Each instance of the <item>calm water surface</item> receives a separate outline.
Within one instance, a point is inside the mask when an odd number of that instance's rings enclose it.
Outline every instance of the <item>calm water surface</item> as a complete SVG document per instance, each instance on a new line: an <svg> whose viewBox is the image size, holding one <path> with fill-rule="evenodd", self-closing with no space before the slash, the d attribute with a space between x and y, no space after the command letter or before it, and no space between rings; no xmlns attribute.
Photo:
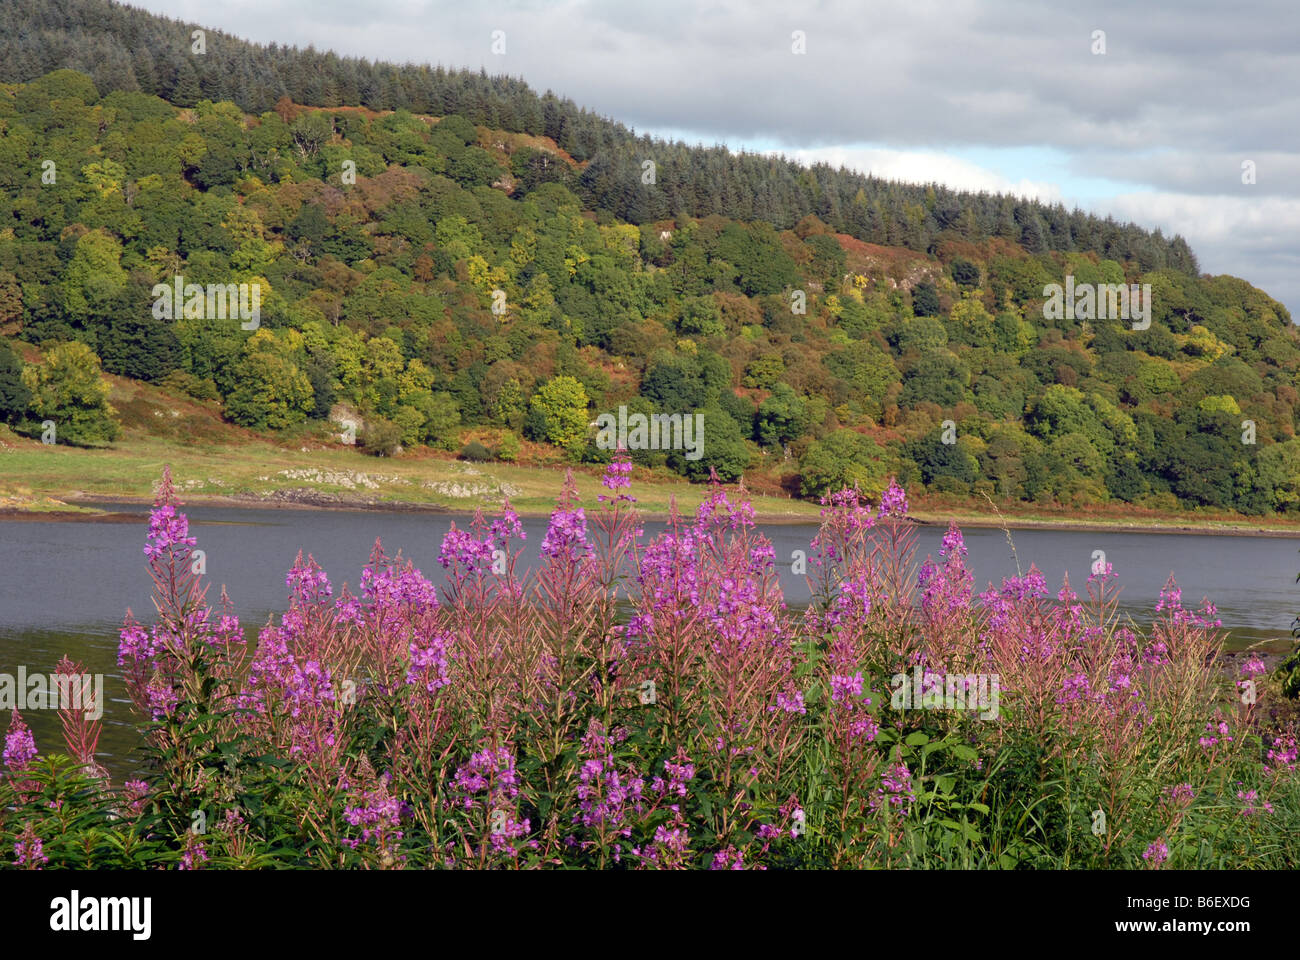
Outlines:
<svg viewBox="0 0 1300 960"><path fill-rule="evenodd" d="M114 773L126 769L137 740L116 660L117 633L128 606L146 623L151 622L150 583L142 555L148 508L109 508L140 513L139 525L78 522L0 522L0 673L51 672L63 652L81 661L89 672L105 674L106 707L101 749ZM1148 618L1167 576L1174 572L1189 607L1205 596L1215 602L1234 648L1269 639L1266 649L1282 651L1300 600L1295 578L1300 562L1296 539L1178 534L1014 531L1015 556L1002 530L969 529L964 533L978 590L1011 575L1036 563L1055 592L1065 573L1082 593L1096 549L1103 551L1124 584L1120 608L1141 623ZM285 576L299 549L314 556L330 575L336 593L344 581L355 586L377 536L390 557L399 551L439 583L438 547L452 520L465 527L469 516L325 510L277 510L186 506L199 547L206 552L210 599L216 601L224 584L243 623L252 630L285 608ZM804 579L789 572L792 551L807 550L816 526L783 524L761 528L774 545L788 602L798 605L809 597ZM54 713L34 710L26 716L41 746L62 746ZM546 524L545 519L526 520L525 559L536 561ZM942 528L920 527L917 560L939 552ZM645 523L647 539L663 529L663 524Z"/></svg>

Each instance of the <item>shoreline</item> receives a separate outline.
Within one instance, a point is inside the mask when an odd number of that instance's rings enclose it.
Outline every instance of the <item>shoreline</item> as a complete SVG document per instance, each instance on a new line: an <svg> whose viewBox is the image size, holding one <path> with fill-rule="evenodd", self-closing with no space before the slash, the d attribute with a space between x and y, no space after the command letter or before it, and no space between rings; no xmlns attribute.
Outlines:
<svg viewBox="0 0 1300 960"><path fill-rule="evenodd" d="M1246 523L1166 520L1147 522L1098 519L1052 520L1014 517L992 518L922 509L911 516L920 526L945 526L951 521L963 528L1082 532L1261 537L1300 539L1300 528L1257 525ZM403 513L454 516L471 515L479 505L494 510L500 503L468 505L462 508L400 500L375 500L306 491L283 491L263 497L248 495L179 495L183 506L262 510L277 509L339 511L366 513ZM77 509L29 509L19 506L0 506L0 522L65 522L130 523L140 521L140 513L105 510L100 506L151 507L154 501L149 497L118 495L70 495L59 501ZM755 513L756 522L763 525L817 525L816 516L766 513L760 510ZM514 508L521 518L546 518L551 511L531 508ZM640 517L651 522L665 522L670 515L663 511L640 511Z"/></svg>

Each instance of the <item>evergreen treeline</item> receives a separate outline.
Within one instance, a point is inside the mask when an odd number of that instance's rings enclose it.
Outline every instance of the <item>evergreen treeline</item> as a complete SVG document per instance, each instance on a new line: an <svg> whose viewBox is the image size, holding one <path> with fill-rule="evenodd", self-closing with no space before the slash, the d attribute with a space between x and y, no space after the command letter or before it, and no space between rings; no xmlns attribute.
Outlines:
<svg viewBox="0 0 1300 960"><path fill-rule="evenodd" d="M762 220L786 230L811 213L835 230L865 241L933 253L944 239L972 241L999 236L1023 245L1031 253L1087 251L1148 270L1166 268L1196 275L1196 258L1183 239L1063 208L1000 195L954 191L943 187L896 183L820 164L808 168L788 160L638 137L624 126L547 92L540 96L519 79L424 65L393 65L289 46L253 44L214 30L205 30L205 54L192 54L191 25L105 0L10 0L0 7L0 80L24 83L58 69L73 68L89 75L100 92L140 91L188 108L201 100L230 101L252 114L267 112L283 97L314 106L360 105L375 110L403 110L440 116L457 114L483 127L548 136L585 167L565 180L586 206L636 224L716 214L740 220ZM656 163L655 184L642 184L643 161Z"/></svg>

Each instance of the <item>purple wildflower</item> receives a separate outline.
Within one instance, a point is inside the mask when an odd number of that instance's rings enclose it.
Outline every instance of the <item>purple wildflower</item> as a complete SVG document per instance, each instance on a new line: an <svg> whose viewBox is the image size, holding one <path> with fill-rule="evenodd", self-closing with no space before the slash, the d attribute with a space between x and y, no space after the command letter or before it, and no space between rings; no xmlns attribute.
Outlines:
<svg viewBox="0 0 1300 960"><path fill-rule="evenodd" d="M1247 677L1253 677L1266 672L1266 666L1262 660L1256 654L1252 654L1242 665L1240 670L1241 674Z"/></svg>
<svg viewBox="0 0 1300 960"><path fill-rule="evenodd" d="M453 521L442 542L438 560L445 570L456 564L464 565L469 571L483 571L491 568L493 559L493 549L490 542L478 540L468 531L458 529Z"/></svg>
<svg viewBox="0 0 1300 960"><path fill-rule="evenodd" d="M171 555L178 562L184 561L197 542L196 538L188 536L188 521L185 514L177 512L172 504L166 503L156 507L151 513L149 530L144 553L151 560L159 560Z"/></svg>
<svg viewBox="0 0 1300 960"><path fill-rule="evenodd" d="M513 757L507 749L500 747L473 754L468 762L456 769L451 786L452 792L461 794L461 803L466 810L473 807L473 796L487 790L492 800L502 797L513 799L518 793L519 780Z"/></svg>
<svg viewBox="0 0 1300 960"><path fill-rule="evenodd" d="M405 681L409 685L420 684L430 694L451 683L448 677L447 639L439 635L432 635L424 646L413 641L408 648L411 659Z"/></svg>
<svg viewBox="0 0 1300 960"><path fill-rule="evenodd" d="M587 540L587 528L584 508L578 507L570 509L558 508L552 513L548 527L541 549L544 556L569 563L577 563L590 556L591 548Z"/></svg>
<svg viewBox="0 0 1300 960"><path fill-rule="evenodd" d="M880 785L871 801L871 809L878 809L882 800L886 800L889 805L897 808L901 816L906 816L910 813L915 797L911 774L906 764L901 761L888 767L882 775Z"/></svg>
<svg viewBox="0 0 1300 960"><path fill-rule="evenodd" d="M832 697L832 702L839 703L852 699L858 699L862 697L864 680L860 671L851 676L845 676L835 675L831 677Z"/></svg>
<svg viewBox="0 0 1300 960"><path fill-rule="evenodd" d="M688 793L687 783L695 777L695 766L684 753L679 752L674 759L664 761L664 768L667 778L657 776L652 779L651 784L652 789L661 795L672 794L680 798L685 798Z"/></svg>
<svg viewBox="0 0 1300 960"><path fill-rule="evenodd" d="M1143 859L1147 860L1157 867L1164 863L1168 857L1168 847L1163 839L1156 839L1146 850L1143 854Z"/></svg>
<svg viewBox="0 0 1300 960"><path fill-rule="evenodd" d="M512 508L507 499L503 506L501 516L493 521L490 528L492 536L497 545L504 549L511 538L517 537L522 541L526 540L526 533L518 516Z"/></svg>
<svg viewBox="0 0 1300 960"><path fill-rule="evenodd" d="M620 491L630 488L631 484L630 476L632 469L632 464L623 451L618 450L614 459L606 468L602 481L602 486L612 491ZM617 497L598 496L598 502L635 502L636 498L624 493L619 493Z"/></svg>
<svg viewBox="0 0 1300 960"><path fill-rule="evenodd" d="M1259 814L1261 810L1268 813L1272 813L1274 808L1272 804L1266 800L1260 800L1257 791L1253 789L1248 791L1237 791L1236 797L1243 802L1243 809L1239 815L1245 817Z"/></svg>
<svg viewBox="0 0 1300 960"><path fill-rule="evenodd" d="M126 811L130 818L138 817L143 811L149 788L146 782L138 780L129 780L124 783L122 796L126 803Z"/></svg>
<svg viewBox="0 0 1300 960"><path fill-rule="evenodd" d="M43 842L35 833L30 822L25 822L23 831L19 834L14 846L15 860L14 865L31 870L40 869L49 861L49 857L43 853Z"/></svg>
<svg viewBox="0 0 1300 960"><path fill-rule="evenodd" d="M191 871L201 869L203 864L207 863L209 858L205 846L201 843L195 843L182 853L178 869Z"/></svg>
<svg viewBox="0 0 1300 960"><path fill-rule="evenodd" d="M1166 788L1164 792L1164 798L1176 806L1186 806L1191 804L1195 797L1195 792L1193 786L1189 783L1182 783Z"/></svg>
<svg viewBox="0 0 1300 960"><path fill-rule="evenodd" d="M716 853L711 866L710 870L745 870L744 852L739 850L733 846L729 845Z"/></svg>
<svg viewBox="0 0 1300 960"><path fill-rule="evenodd" d="M909 510L909 505L904 491L897 484L895 480L891 478L889 485L886 490L882 493L878 508L878 515L879 519L892 518L902 518L906 516Z"/></svg>
<svg viewBox="0 0 1300 960"><path fill-rule="evenodd" d="M1267 763L1265 770L1270 772L1295 770L1300 751L1296 736L1292 735L1278 735L1273 738L1273 744L1267 752Z"/></svg>
<svg viewBox="0 0 1300 960"><path fill-rule="evenodd" d="M388 790L389 776L385 773L372 787L359 790L355 802L345 805L344 819L353 826L362 828L362 842L400 840L403 832L388 830L399 825L403 809L399 799L391 795ZM358 841L344 839L344 843L354 849L359 845Z"/></svg>
<svg viewBox="0 0 1300 960"><path fill-rule="evenodd" d="M776 707L769 707L770 711L780 710L786 713L806 714L807 711L802 692L796 691L788 695L784 692L778 692Z"/></svg>
<svg viewBox="0 0 1300 960"><path fill-rule="evenodd" d="M25 770L36 757L38 752L32 735L17 709L13 709L9 729L6 735L3 759L6 766L12 773L19 773Z"/></svg>

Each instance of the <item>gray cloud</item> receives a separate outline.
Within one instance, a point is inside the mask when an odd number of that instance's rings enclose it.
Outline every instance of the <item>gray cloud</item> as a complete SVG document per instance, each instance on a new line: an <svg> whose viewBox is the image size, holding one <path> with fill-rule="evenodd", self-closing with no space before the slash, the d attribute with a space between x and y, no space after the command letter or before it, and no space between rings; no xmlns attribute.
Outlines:
<svg viewBox="0 0 1300 960"><path fill-rule="evenodd" d="M888 0L870 5L835 1L799 6L777 0L699 5L683 0L632 4L569 0L552 4L516 3L322 2L306 3L236 0L217 8L194 0L145 0L145 6L176 16L198 19L262 40L288 40L396 61L430 61L511 73L638 126L698 129L723 138L773 137L796 148L885 138L898 146L1059 144L1070 148L1293 149L1300 131L1285 120L1300 102L1300 20L1286 1L1234 8L1172 0L1131 7L1125 2L1095 4L1090 11L1048 8L1040 3ZM800 58L790 50L792 30L806 31L808 53ZM506 55L489 53L491 30L507 33ZM1106 30L1107 54L1090 53L1092 30Z"/></svg>

